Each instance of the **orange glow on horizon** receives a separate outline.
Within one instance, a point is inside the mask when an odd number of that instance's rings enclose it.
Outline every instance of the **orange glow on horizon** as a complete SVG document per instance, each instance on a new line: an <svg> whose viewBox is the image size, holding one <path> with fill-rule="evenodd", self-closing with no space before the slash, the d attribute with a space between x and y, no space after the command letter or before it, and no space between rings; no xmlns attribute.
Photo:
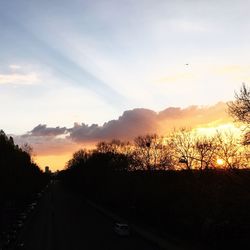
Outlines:
<svg viewBox="0 0 250 250"><path fill-rule="evenodd" d="M75 152L72 152L63 154L57 155L45 155L39 156L38 154L35 158L35 161L44 172L45 166L49 166L51 171L53 172L57 170L63 170L67 162L68 161L72 158L72 154Z"/></svg>
<svg viewBox="0 0 250 250"><path fill-rule="evenodd" d="M39 167L43 170L45 169L45 166L49 166L51 171L53 172L59 170L63 170L69 160L72 159L73 154L80 149L84 148L89 149L91 149L95 147L95 143L91 143L87 144L76 144L64 147L65 148L58 148L58 151L53 150L52 152L49 147L45 150L47 151L42 151L40 155L38 150L36 150L36 155L34 158L35 163L37 163Z"/></svg>
<svg viewBox="0 0 250 250"><path fill-rule="evenodd" d="M240 135L242 131L242 129L241 127L237 127L233 124L235 123L229 122L231 123L227 123L215 126L199 127L194 129L197 133L202 135L211 136L215 135L217 131L223 132L225 131L229 131L236 135Z"/></svg>
<svg viewBox="0 0 250 250"><path fill-rule="evenodd" d="M44 151L40 156L37 150L37 156L35 157L35 161L43 171L45 167L45 166L49 166L52 171L60 170L64 169L64 168L67 163L72 157L73 153L82 148L92 149L95 147L96 143L94 141L93 143L87 144L75 144L74 146L62 148L56 152L57 151L53 152L48 148L47 150L48 154L47 155ZM194 128L192 131L195 135L202 135L210 137L211 136L215 135L217 131L224 132L230 131L231 132L237 136L239 136L240 135L242 131L240 127L236 127L233 123L227 123L221 124L216 126L216 125L211 123L206 125ZM221 159L217 159L216 163L217 163L218 166L222 166L225 162ZM167 136L163 138L163 143L167 143L168 141ZM169 132L171 131L169 128ZM159 135L162 133L158 133ZM167 131L166 134L168 133Z"/></svg>

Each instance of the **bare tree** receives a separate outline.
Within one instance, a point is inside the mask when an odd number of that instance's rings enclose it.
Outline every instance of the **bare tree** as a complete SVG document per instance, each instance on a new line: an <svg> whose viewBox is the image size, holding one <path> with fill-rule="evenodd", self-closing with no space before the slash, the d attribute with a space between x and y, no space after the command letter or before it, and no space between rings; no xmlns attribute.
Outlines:
<svg viewBox="0 0 250 250"><path fill-rule="evenodd" d="M213 165L214 160L215 162L216 152L218 149L218 147L215 141L215 138L213 137L202 136L196 138L195 148L197 153L197 159L200 163L200 167L199 168L200 170L205 169L207 169Z"/></svg>
<svg viewBox="0 0 250 250"><path fill-rule="evenodd" d="M243 158L242 151L242 146L240 145L240 141L231 131L222 133L218 131L217 132L216 137L218 148L217 154L219 158L223 160L225 162L224 167L231 169L239 168L242 164L242 156Z"/></svg>
<svg viewBox="0 0 250 250"><path fill-rule="evenodd" d="M96 146L96 151L100 153L124 153L125 147L129 145L128 144L126 141L126 143L117 139L114 139L108 142L104 141L99 142Z"/></svg>
<svg viewBox="0 0 250 250"><path fill-rule="evenodd" d="M237 121L242 122L248 125L250 124L250 90L247 85L243 83L239 93L235 92L235 101L231 102L228 103L228 110L230 115Z"/></svg>
<svg viewBox="0 0 250 250"><path fill-rule="evenodd" d="M108 142L105 141L101 141L97 143L96 147L96 151L99 153L105 153L110 152L111 148L110 150L110 146Z"/></svg>
<svg viewBox="0 0 250 250"><path fill-rule="evenodd" d="M243 139L243 144L246 145L250 145L250 130L249 132L250 124L250 89L247 85L243 83L239 93L235 92L235 99L237 100L228 103L228 111L231 116L236 120L234 121L245 123L246 127Z"/></svg>
<svg viewBox="0 0 250 250"><path fill-rule="evenodd" d="M138 160L141 162L142 166L143 169L150 170L152 169L151 162L151 148L153 147L154 141L157 136L156 134L150 135L148 134L144 136L139 136L134 139L135 148L134 155L137 159Z"/></svg>
<svg viewBox="0 0 250 250"><path fill-rule="evenodd" d="M248 146L246 145L250 146L250 131L246 131L243 137L243 145Z"/></svg>
<svg viewBox="0 0 250 250"><path fill-rule="evenodd" d="M159 136L156 134L152 134L150 135L140 136L135 138L134 143L135 145L133 153L134 155L134 164L135 169L156 170L168 170L173 168L173 145L170 145L170 140L166 141L166 138Z"/></svg>
<svg viewBox="0 0 250 250"><path fill-rule="evenodd" d="M195 145L195 137L193 133L189 130L185 128L183 128L178 131L174 131L171 136L171 140L172 144L175 149L175 156L180 159L179 162L185 164L187 170L188 169L192 169L193 165L194 162L196 158Z"/></svg>
<svg viewBox="0 0 250 250"><path fill-rule="evenodd" d="M157 161L158 159L157 169L162 170L171 170L175 169L176 163L175 152L174 146L169 138L164 138L158 146L157 148L158 152L158 154Z"/></svg>

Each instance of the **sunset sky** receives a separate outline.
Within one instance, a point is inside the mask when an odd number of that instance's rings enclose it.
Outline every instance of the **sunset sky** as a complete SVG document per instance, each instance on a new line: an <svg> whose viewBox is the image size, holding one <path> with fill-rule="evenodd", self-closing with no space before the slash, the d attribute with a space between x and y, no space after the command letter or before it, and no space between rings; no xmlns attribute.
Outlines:
<svg viewBox="0 0 250 250"><path fill-rule="evenodd" d="M183 126L204 128L220 126L232 122L226 112L226 102L234 98L234 91L239 89L242 82L249 83L250 79L250 1L180 0L59 0L0 0L0 127L9 135L14 135L16 143L30 142L36 154L35 159L43 169L46 164L55 169L62 168L75 150L92 145L99 140L107 140L112 138L131 139L138 134L154 132L166 133L174 127Z"/></svg>

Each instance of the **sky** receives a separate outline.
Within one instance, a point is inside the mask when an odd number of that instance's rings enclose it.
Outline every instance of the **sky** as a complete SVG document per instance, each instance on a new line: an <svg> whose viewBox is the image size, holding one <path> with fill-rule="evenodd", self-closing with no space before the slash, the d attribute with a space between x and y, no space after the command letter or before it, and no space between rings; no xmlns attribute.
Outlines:
<svg viewBox="0 0 250 250"><path fill-rule="evenodd" d="M234 98L234 91L239 89L243 82L248 84L250 77L250 31L249 1L239 0L216 1L194 0L136 0L42 0L0 0L0 128L8 134L14 135L17 143L27 142L32 145L36 154L35 158L42 168L47 164L54 169L61 168L75 150L93 144L99 140L117 137L124 139L130 139L140 133L155 131L161 133L179 125L202 127L227 124L230 120L225 111L226 102Z"/></svg>

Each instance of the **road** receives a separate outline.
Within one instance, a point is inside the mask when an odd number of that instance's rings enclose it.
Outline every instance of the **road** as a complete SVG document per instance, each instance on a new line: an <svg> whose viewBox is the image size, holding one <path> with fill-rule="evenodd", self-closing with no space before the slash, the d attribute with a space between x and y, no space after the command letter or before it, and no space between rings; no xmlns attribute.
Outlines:
<svg viewBox="0 0 250 250"><path fill-rule="evenodd" d="M158 248L138 236L134 235L127 237L121 237L115 234L113 230L113 222L109 219L90 206L80 197L63 188L60 182L56 182L49 187L47 192L43 196L32 217L25 227L19 239L25 244L25 250L82 250L80 249L94 250L98 249L107 250L117 249L122 250L134 249L153 250Z"/></svg>

